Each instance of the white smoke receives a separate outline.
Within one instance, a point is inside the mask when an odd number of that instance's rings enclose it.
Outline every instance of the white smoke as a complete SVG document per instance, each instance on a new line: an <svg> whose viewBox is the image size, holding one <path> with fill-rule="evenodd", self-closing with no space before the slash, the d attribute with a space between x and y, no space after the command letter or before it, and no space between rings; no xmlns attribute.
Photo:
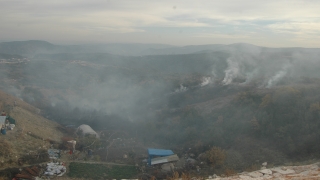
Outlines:
<svg viewBox="0 0 320 180"><path fill-rule="evenodd" d="M204 77L203 76L202 81L200 85L202 87L208 85L211 81L211 77Z"/></svg>
<svg viewBox="0 0 320 180"><path fill-rule="evenodd" d="M257 69L254 69L253 71L246 74L246 78L245 82L244 82L240 84L246 85L252 82L256 76L259 72L259 71L258 67Z"/></svg>
<svg viewBox="0 0 320 180"><path fill-rule="evenodd" d="M275 75L269 79L268 83L267 84L266 88L270 88L275 85L287 74L289 69L291 65L292 64L285 64L280 71L277 72L276 75Z"/></svg>
<svg viewBox="0 0 320 180"><path fill-rule="evenodd" d="M237 77L238 76L240 71L238 62L235 62L233 58L232 57L228 59L227 58L228 67L225 71L225 76L222 82L224 85L228 85L228 84L232 83L233 79Z"/></svg>
<svg viewBox="0 0 320 180"><path fill-rule="evenodd" d="M188 90L188 88L184 86L181 84L180 83L180 88L175 90L175 93L179 93L184 92Z"/></svg>
<svg viewBox="0 0 320 180"><path fill-rule="evenodd" d="M217 76L217 75L214 69L212 69L211 73L213 77L213 82Z"/></svg>

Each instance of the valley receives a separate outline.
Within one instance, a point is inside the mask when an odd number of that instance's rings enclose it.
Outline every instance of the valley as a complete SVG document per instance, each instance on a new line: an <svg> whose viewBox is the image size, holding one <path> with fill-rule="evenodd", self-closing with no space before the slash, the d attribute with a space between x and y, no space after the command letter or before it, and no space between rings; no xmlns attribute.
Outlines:
<svg viewBox="0 0 320 180"><path fill-rule="evenodd" d="M68 46L56 45L42 41L26 41L23 42L0 43L0 99L1 109L18 121L16 128L2 137L11 147L12 155L3 158L6 165L2 164L3 168L17 165L17 158L31 151L46 150L52 146L68 151L64 143L67 139L77 139L81 162L87 157L83 148L93 143L95 161L107 163L122 163L144 167L142 162L147 156L147 148L171 149L181 159L190 158L197 162L191 166L181 165L176 172L206 177L215 174L222 174L258 170L262 162L267 162L272 167L315 160L320 158L318 141L320 137L319 128L320 98L319 49L297 48L268 48L245 44L218 45L193 47L194 51L184 50L192 47L176 48L153 45L156 50L141 45L131 51L132 45L116 46ZM68 126L77 127L82 124L89 125L102 136L99 142L93 139L79 137ZM220 149L213 158L223 158L223 163L217 163L207 155L215 148ZM173 175L151 170L149 176L164 177ZM130 158L123 158L124 154L131 154ZM112 50L116 52L127 52L111 54Z"/></svg>

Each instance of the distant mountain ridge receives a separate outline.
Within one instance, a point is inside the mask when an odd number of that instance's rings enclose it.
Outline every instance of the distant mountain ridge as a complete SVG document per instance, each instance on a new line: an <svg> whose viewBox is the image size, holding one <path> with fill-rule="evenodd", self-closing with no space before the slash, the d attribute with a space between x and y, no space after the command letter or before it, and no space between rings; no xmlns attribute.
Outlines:
<svg viewBox="0 0 320 180"><path fill-rule="evenodd" d="M186 54L201 53L213 51L218 51L228 49L246 49L255 47L255 49L260 48L260 47L248 44L243 44L243 43L227 45L219 44L195 45L182 46L182 47L175 46L162 44L140 44L136 43L128 44L103 44L81 45L56 45L45 41L35 40L30 40L28 41L22 41L4 42L0 43L0 53L9 54L16 54L24 56L33 56L39 54L72 53L107 53L116 55L131 56L137 56L160 55L173 55Z"/></svg>
<svg viewBox="0 0 320 180"><path fill-rule="evenodd" d="M9 54L17 54L31 57L37 54L43 54L66 53L108 53L117 55L132 56L146 55L141 52L143 52L150 48L155 49L170 48L175 47L170 45L156 44L106 44L98 45L100 44L86 45L56 45L45 41L35 40L31 40L27 41L22 41L4 42L0 43L0 53Z"/></svg>
<svg viewBox="0 0 320 180"><path fill-rule="evenodd" d="M34 54L40 51L45 52L47 52L52 51L52 50L57 48L57 46L45 41L31 40L29 41L22 41L4 42L0 43L0 53L9 54L16 54L20 55L27 56Z"/></svg>
<svg viewBox="0 0 320 180"><path fill-rule="evenodd" d="M137 43L127 44L116 43L110 44L102 44L80 45L56 45L45 41L37 40L30 40L28 41L22 41L4 42L0 43L0 53L6 54L27 56L28 57L32 57L38 54L51 54L74 53L106 53L115 55L128 56L139 56L162 55L173 55L201 53L208 53L218 51L224 51L230 53L236 52L255 53L265 52L304 51L302 52L309 51L320 51L320 48L302 48L298 47L278 48L273 48L256 46L251 44L243 43L236 43L227 45L219 44L196 45L180 46L182 47L162 44L141 44Z"/></svg>

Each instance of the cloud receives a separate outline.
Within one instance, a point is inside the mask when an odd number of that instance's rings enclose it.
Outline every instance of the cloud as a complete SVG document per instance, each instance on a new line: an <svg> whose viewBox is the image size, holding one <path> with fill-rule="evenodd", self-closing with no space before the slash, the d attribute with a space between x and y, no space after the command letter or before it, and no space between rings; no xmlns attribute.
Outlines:
<svg viewBox="0 0 320 180"><path fill-rule="evenodd" d="M243 34L230 34L224 33L226 34L222 33L198 33L200 34L195 34L194 37L207 38L220 38L235 39L240 39L247 38L250 36Z"/></svg>
<svg viewBox="0 0 320 180"><path fill-rule="evenodd" d="M290 2L286 0L272 0L268 1L258 0L257 1L245 0L238 2L231 0L219 1L201 0L197 1L185 0L176 0L172 1L166 0L160 1L140 0L136 1L122 0L99 0L93 1L77 0L64 1L60 0L52 1L40 1L32 0L28 1L16 0L2 0L0 8L0 14L1 32L0 39L14 37L39 39L46 36L37 36L44 33L42 31L50 32L51 37L59 37L64 36L64 39L82 39L85 41L89 39L98 39L101 34L106 35L116 33L120 34L127 33L143 33L149 36L154 34L146 29L151 27L156 28L179 28L185 32L192 29L192 33L187 37L189 42L195 42L193 38L200 38L197 43L205 42L203 37L205 36L213 40L216 38L226 38L233 42L239 41L239 38L246 42L256 43L260 45L269 44L267 40L282 38L283 44L298 43L307 40L314 42L314 37L319 35L320 2L309 0L291 0ZM179 40L177 39L167 38L172 42ZM261 40L253 40L259 36ZM74 33L64 33L66 30ZM124 41L122 38L117 41Z"/></svg>

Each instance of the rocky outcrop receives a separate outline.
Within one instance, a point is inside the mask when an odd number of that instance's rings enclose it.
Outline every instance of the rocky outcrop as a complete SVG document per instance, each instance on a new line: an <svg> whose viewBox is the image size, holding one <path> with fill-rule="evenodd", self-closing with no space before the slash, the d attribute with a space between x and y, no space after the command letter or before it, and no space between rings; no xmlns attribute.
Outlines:
<svg viewBox="0 0 320 180"><path fill-rule="evenodd" d="M233 176L227 177L211 176L206 180L270 180L294 180L319 180L320 178L320 163L315 163L315 164L300 166L295 166L277 167L268 169L262 167L262 170L255 171L251 172L243 172L239 174Z"/></svg>

